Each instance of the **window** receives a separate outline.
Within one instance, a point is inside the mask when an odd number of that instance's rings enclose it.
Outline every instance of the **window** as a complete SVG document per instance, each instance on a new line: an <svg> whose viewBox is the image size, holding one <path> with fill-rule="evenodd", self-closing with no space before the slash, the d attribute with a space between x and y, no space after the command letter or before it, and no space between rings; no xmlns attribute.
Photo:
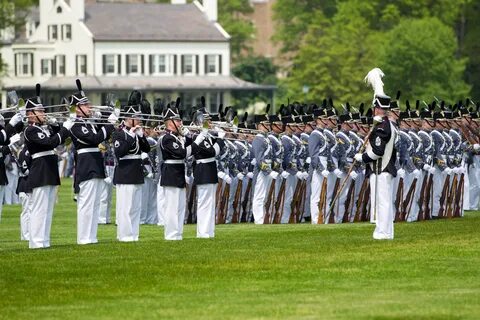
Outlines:
<svg viewBox="0 0 480 320"><path fill-rule="evenodd" d="M160 55L150 55L149 60L150 58L150 74L172 74L172 67L171 65L173 60L172 55L166 55L162 54Z"/></svg>
<svg viewBox="0 0 480 320"><path fill-rule="evenodd" d="M206 74L213 73L217 73L217 55L207 55L206 58Z"/></svg>
<svg viewBox="0 0 480 320"><path fill-rule="evenodd" d="M62 13L62 8L59 6L58 6L56 11L58 12L56 13L60 13L58 14Z"/></svg>
<svg viewBox="0 0 480 320"><path fill-rule="evenodd" d="M192 74L193 72L193 56L191 55L183 55L182 58L183 58L182 69L182 74Z"/></svg>
<svg viewBox="0 0 480 320"><path fill-rule="evenodd" d="M58 30L57 25L52 25L48 26L48 35L49 41L57 40L58 38Z"/></svg>
<svg viewBox="0 0 480 320"><path fill-rule="evenodd" d="M56 72L60 75L65 75L66 61L65 55L59 55L57 56L56 57L56 64L58 72Z"/></svg>
<svg viewBox="0 0 480 320"><path fill-rule="evenodd" d="M14 57L15 59L15 75L24 76L29 76L33 75L33 54L31 53L16 53Z"/></svg>
<svg viewBox="0 0 480 320"><path fill-rule="evenodd" d="M71 31L71 25L69 24L65 24L63 25L62 26L62 39L65 40L71 40L72 36Z"/></svg>
<svg viewBox="0 0 480 320"><path fill-rule="evenodd" d="M129 54L128 56L127 54L126 65L127 74L139 74L140 72L140 58L141 56L137 54Z"/></svg>
<svg viewBox="0 0 480 320"><path fill-rule="evenodd" d="M86 60L87 62L87 56L85 55L77 55L76 58L76 69L77 75L86 75L87 71L87 65Z"/></svg>
<svg viewBox="0 0 480 320"><path fill-rule="evenodd" d="M42 75L49 74L50 72L50 59L41 59L41 73Z"/></svg>
<svg viewBox="0 0 480 320"><path fill-rule="evenodd" d="M157 70L155 70L159 73L165 73L166 71L166 59L165 55L157 55Z"/></svg>
<svg viewBox="0 0 480 320"><path fill-rule="evenodd" d="M115 73L115 55L106 55L106 73L109 74Z"/></svg>

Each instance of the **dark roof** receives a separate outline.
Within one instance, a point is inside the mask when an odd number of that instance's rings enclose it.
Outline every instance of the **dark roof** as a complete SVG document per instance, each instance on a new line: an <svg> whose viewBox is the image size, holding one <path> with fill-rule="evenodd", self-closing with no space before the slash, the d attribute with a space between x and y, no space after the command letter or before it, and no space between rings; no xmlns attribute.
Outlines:
<svg viewBox="0 0 480 320"><path fill-rule="evenodd" d="M143 90L163 90L168 91L172 90L176 91L193 90L273 90L277 87L270 85L260 85L245 81L233 76L205 76L201 77L179 76L167 76L163 77L145 76L124 76L120 77L108 76L86 76L81 78L83 88L87 91L130 90L134 89ZM52 77L42 84L42 88L49 90L68 90L72 91L76 89L75 80L78 77Z"/></svg>
<svg viewBox="0 0 480 320"><path fill-rule="evenodd" d="M205 14L198 9L194 4L177 5L150 3L94 3L85 5L85 23L97 41L219 41L229 41L218 29L214 23L208 20Z"/></svg>

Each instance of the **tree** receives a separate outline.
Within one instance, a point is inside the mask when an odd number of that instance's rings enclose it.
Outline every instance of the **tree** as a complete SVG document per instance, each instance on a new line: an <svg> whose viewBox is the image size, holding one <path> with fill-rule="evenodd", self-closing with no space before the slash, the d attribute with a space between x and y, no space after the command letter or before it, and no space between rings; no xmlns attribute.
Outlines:
<svg viewBox="0 0 480 320"><path fill-rule="evenodd" d="M436 18L424 18L422 19L412 19L404 20L388 33L382 45L381 52L379 59L380 65L387 76L385 78L386 87L390 92L394 92L398 89L405 93L406 97L428 101L432 101L434 95L444 100L453 102L464 98L469 95L470 87L463 80L467 59L457 59L456 55L458 48L457 41L453 29L449 27Z"/></svg>

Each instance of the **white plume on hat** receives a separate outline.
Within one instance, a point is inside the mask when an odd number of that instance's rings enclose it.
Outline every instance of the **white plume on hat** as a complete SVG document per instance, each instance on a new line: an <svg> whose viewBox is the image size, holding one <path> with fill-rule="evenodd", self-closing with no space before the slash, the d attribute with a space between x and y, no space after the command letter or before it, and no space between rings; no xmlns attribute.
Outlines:
<svg viewBox="0 0 480 320"><path fill-rule="evenodd" d="M368 73L364 79L364 80L367 84L371 85L374 90L374 97L377 96L386 96L383 89L384 84L381 78L385 75L384 74L381 69L377 67L368 72Z"/></svg>

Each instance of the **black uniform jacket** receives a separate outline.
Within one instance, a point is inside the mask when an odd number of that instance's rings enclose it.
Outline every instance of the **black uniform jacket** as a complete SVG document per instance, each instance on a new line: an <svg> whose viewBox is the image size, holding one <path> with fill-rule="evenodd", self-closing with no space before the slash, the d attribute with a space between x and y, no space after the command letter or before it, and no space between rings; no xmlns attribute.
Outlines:
<svg viewBox="0 0 480 320"><path fill-rule="evenodd" d="M169 131L167 131L165 135L160 138L160 146L163 159L163 163L161 167L161 180L160 182L161 186L171 187L184 188L186 184L185 177L185 159L191 155L191 138L182 138L177 136Z"/></svg>
<svg viewBox="0 0 480 320"><path fill-rule="evenodd" d="M217 164L215 158L220 152L223 141L222 140L209 136L199 144L193 143L192 146L192 154L196 160L193 163L193 169L194 183L195 185L208 184L213 184L218 183L217 168Z"/></svg>
<svg viewBox="0 0 480 320"><path fill-rule="evenodd" d="M105 177L104 161L103 156L98 147L98 145L109 138L114 129L113 125L107 125L97 126L77 117L70 131L71 137L76 151L75 154L75 167L74 186L76 190L81 182L96 178L104 179Z"/></svg>
<svg viewBox="0 0 480 320"><path fill-rule="evenodd" d="M143 168L142 164L141 153L150 151L150 147L148 142L144 136L140 138L138 135L129 133L130 128L124 128L114 132L113 136L114 152L119 164L115 167L113 183L116 184L144 184L144 179Z"/></svg>
<svg viewBox="0 0 480 320"><path fill-rule="evenodd" d="M20 151L18 159L19 171L19 175L17 187L16 192L18 194L22 192L27 193L31 193L31 189L28 185L27 181L28 181L29 170L31 165L31 161L32 161L30 154L26 146L24 146L24 148Z"/></svg>
<svg viewBox="0 0 480 320"><path fill-rule="evenodd" d="M36 124L31 124L25 128L24 133L26 146L32 158L30 173L28 176L28 187L32 189L35 188L50 185L60 185L60 182L58 166L58 158L53 149L64 142L69 135L69 132L66 128L58 126L54 126L43 128Z"/></svg>

